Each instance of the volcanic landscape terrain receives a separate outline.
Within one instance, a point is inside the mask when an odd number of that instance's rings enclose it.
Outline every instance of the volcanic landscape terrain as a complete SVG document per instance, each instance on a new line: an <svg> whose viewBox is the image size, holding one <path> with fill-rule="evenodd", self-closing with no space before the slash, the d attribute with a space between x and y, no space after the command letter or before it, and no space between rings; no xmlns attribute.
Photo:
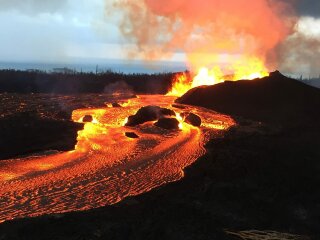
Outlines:
<svg viewBox="0 0 320 240"><path fill-rule="evenodd" d="M102 100L108 96L84 95L85 103L90 97L89 106L71 108L73 123L82 125L83 130L79 130L76 149L65 152L46 152L32 156L1 161L1 213L0 238L6 239L198 239L319 239L320 196L318 189L320 180L318 172L320 168L319 111L320 90L303 84L275 72L268 77L247 82L224 83L192 90L174 103L175 97L156 95L143 95L130 98ZM157 118L135 126L128 126L136 117L131 117L146 106L153 111L165 111L165 119L177 119L160 123ZM185 122L185 113L193 113L202 119L200 128ZM3 94L7 98L23 98L23 95ZM30 100L38 110L39 102ZM273 91L277 93L274 98L268 96ZM287 89L287 94L281 94L282 89ZM81 98L71 102L82 103ZM265 89L265 96L261 93L259 89ZM36 95L35 98L41 99L43 95ZM69 96L59 97L67 99L73 98ZM245 85L238 88L233 85ZM229 94L223 95L223 90Z"/></svg>
<svg viewBox="0 0 320 240"><path fill-rule="evenodd" d="M23 96L8 95L3 96L10 99L16 98L25 111L33 107L34 115L38 115L38 124L42 124L50 119L57 119L60 112L56 113L55 105L63 100L66 114L72 109L79 107L82 102L92 102L85 108L74 110L72 114L72 120L76 123L84 123L83 130L79 129L75 151L44 153L36 155L0 161L1 210L0 217L1 221L24 217L89 209L115 203L128 196L140 194L163 184L180 179L183 175L183 169L205 153L203 146L214 135L219 136L221 131L226 130L234 124L231 118L200 108L188 106L172 107L175 98L158 95L135 96L135 98L113 102L101 102L102 99L118 100L114 96L98 96L97 100L92 96L79 96L79 101L72 97L54 96L49 97L53 104L45 105L41 103L46 96L36 95L24 101ZM154 119L146 120L133 126L129 124L130 116L135 114L140 108L157 103L157 106L147 106L147 112L156 114ZM202 120L202 129L183 122L183 117L176 117L191 112L200 115ZM25 132L13 132L20 127L11 127L11 132L16 136L24 136ZM4 113L14 113L16 109L12 100L10 106ZM37 131L39 126L27 125L31 131ZM44 138L52 138L52 133L42 132ZM177 125L162 125L168 120L174 123L176 120ZM27 122L28 118L25 114L17 114ZM63 120L69 124L65 127L70 127L71 118ZM63 141L63 139L51 139L51 141ZM159 111L164 111L164 116L160 116ZM14 124L25 124L17 120ZM105 107L97 108L92 108L93 105ZM32 137L39 137L29 132ZM51 125L58 124L52 121Z"/></svg>

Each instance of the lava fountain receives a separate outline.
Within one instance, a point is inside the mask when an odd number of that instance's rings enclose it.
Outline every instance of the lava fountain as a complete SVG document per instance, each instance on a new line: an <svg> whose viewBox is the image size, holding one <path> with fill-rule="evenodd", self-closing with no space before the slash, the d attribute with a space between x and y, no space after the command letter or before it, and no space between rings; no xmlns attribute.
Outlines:
<svg viewBox="0 0 320 240"><path fill-rule="evenodd" d="M192 88L203 85L213 85L228 80L254 79L268 76L268 72L278 68L278 48L294 31L296 17L288 0L257 0L253 1L241 0L228 0L224 1L216 0L129 0L117 0L114 5L118 14L120 32L134 47L128 51L128 56L140 58L147 60L176 60L177 53L183 53L183 60L194 75L190 77L186 74L179 74L175 77L173 85L168 95L173 96L180 96Z"/></svg>
<svg viewBox="0 0 320 240"><path fill-rule="evenodd" d="M251 80L268 76L269 73L262 60L255 58L248 58L245 63L237 62L228 70L233 72L233 74L224 74L220 67L216 66L210 69L206 67L203 67L198 70L198 74L190 80L189 76L185 73L178 73L174 78L171 90L166 94L169 96L181 96L191 89L197 87L207 85L214 85L226 81Z"/></svg>

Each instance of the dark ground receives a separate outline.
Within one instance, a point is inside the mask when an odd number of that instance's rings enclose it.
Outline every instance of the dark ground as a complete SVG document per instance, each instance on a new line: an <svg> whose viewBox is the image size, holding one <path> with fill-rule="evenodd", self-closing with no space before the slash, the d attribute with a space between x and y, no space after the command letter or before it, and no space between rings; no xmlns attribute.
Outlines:
<svg viewBox="0 0 320 240"><path fill-rule="evenodd" d="M190 239L208 239L212 240L237 239L225 233L226 230L237 231L254 229L261 230L270 230L307 236L313 239L320 239L320 171L320 125L316 117L314 122L310 116L300 119L301 113L290 119L292 124L287 124L287 115L293 113L279 110L277 106L270 104L264 108L266 114L261 113L258 120L266 123L258 123L242 118L236 118L240 124L207 144L207 154L185 170L185 177L181 181L169 184L142 195L124 200L118 204L84 212L80 212L12 221L0 224L0 239ZM293 88L296 94L309 95L303 84ZM259 107L260 101L251 102L253 111ZM290 99L286 102L292 111L296 109L290 105L297 99ZM310 112L311 116L317 116L319 107ZM317 107L318 102L309 102L302 100L303 104L307 103ZM274 94L280 99L272 99L276 102L281 101L282 94ZM236 103L238 98L228 99ZM245 112L236 114L246 116ZM270 118L269 113L275 114ZM276 240L285 238L272 238ZM309 110L303 113L309 114Z"/></svg>
<svg viewBox="0 0 320 240"><path fill-rule="evenodd" d="M81 108L99 107L104 106L106 101L111 98L116 98L115 94L126 94L125 98L132 97L133 93L146 94L165 94L170 87L173 77L175 73L151 74L126 74L113 72L109 71L101 73L82 73L78 72L60 73L51 73L35 71L0 70L0 159L19 157L26 154L30 154L52 150L64 151L73 150L76 143L77 133L83 126L82 125L71 121L71 115L73 110Z"/></svg>
<svg viewBox="0 0 320 240"><path fill-rule="evenodd" d="M73 122L71 119L72 111L76 109L85 108L104 107L109 103L122 99L132 98L132 94L128 95L92 94L59 95L55 94L30 94L8 93L0 93L0 102L2 103L0 107L0 160L5 159L19 157L22 155L35 154L53 150L58 151L66 151L73 150L77 142L78 131L83 129L83 124Z"/></svg>
<svg viewBox="0 0 320 240"><path fill-rule="evenodd" d="M54 150L59 151L65 151L74 150L77 141L78 131L83 130L83 124L73 122L70 120L60 120L48 118L42 118L33 113L24 112L26 113L14 114L8 117L0 118L0 159L7 159L29 154Z"/></svg>
<svg viewBox="0 0 320 240"><path fill-rule="evenodd" d="M300 129L288 129L276 130L265 126L257 127L239 126L229 131L226 136L212 141L207 146L208 153L187 169L185 178L178 182L167 185L146 194L128 199L118 204L90 211L19 220L4 223L0 225L0 239L7 239L215 239L219 240L228 239L235 239L224 233L223 229L238 230L246 230L250 229L269 230L304 235L318 239L320 238L320 195L319 191L320 177L318 173L320 168L319 127Z"/></svg>

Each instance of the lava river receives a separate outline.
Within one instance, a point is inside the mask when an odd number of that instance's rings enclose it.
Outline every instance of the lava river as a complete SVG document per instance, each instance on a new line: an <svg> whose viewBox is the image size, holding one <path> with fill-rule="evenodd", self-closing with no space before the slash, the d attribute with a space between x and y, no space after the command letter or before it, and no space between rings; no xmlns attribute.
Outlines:
<svg viewBox="0 0 320 240"><path fill-rule="evenodd" d="M153 96L141 96L131 100L120 108L80 109L73 112L73 121L80 121L86 115L91 114L95 120L91 123L86 123L84 129L78 133L78 143L74 151L52 154L44 156L33 156L25 158L0 161L0 221L4 221L17 218L90 209L116 203L128 196L137 195L148 191L163 184L181 179L184 175L183 169L188 166L205 153L204 144L211 138L220 134L235 123L231 118L205 109L188 106L184 109L171 107L175 97L151 95ZM170 108L179 113L186 111L198 114L202 119L202 128L195 128L183 122L181 131L174 131L164 130L154 126L152 122L132 128L123 126L127 117L136 113L139 108L149 105L155 105ZM131 139L125 136L125 132L134 132L141 137L137 139Z"/></svg>

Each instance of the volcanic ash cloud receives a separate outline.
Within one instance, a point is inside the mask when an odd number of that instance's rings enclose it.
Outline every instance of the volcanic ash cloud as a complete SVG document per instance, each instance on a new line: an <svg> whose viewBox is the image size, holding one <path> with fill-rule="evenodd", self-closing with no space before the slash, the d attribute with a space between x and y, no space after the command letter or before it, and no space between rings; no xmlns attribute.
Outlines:
<svg viewBox="0 0 320 240"><path fill-rule="evenodd" d="M293 32L296 19L290 6L286 3L281 1L259 0L252 1L242 0L161 0L119 0L114 3L114 7L121 10L122 16L119 26L122 34L136 46L136 52L131 52L131 54L139 53L147 60L162 58L179 51L184 52L192 69L198 69L204 66L209 67L223 62L227 65L232 65L239 61L244 61L249 58L257 58L274 68L277 63L277 55L275 49Z"/></svg>

